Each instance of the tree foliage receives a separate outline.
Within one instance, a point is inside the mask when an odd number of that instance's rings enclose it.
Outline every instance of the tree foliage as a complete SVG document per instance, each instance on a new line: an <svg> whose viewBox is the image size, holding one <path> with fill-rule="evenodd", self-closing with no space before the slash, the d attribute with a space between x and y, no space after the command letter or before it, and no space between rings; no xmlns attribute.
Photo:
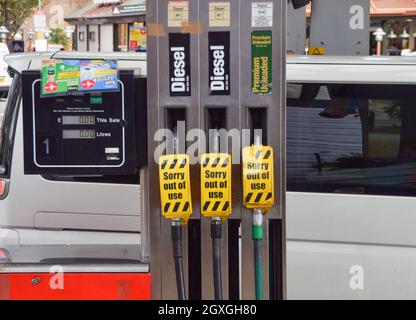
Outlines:
<svg viewBox="0 0 416 320"><path fill-rule="evenodd" d="M0 25L4 25L10 32L13 35L18 31L27 18L28 18L34 14L34 10L38 4L38 0L0 0ZM48 4L49 0L42 0L42 4L44 5Z"/></svg>
<svg viewBox="0 0 416 320"><path fill-rule="evenodd" d="M62 47L66 47L68 43L68 39L63 29L61 28L54 28L56 29L51 29L50 38L50 43L54 44L58 44L64 46Z"/></svg>

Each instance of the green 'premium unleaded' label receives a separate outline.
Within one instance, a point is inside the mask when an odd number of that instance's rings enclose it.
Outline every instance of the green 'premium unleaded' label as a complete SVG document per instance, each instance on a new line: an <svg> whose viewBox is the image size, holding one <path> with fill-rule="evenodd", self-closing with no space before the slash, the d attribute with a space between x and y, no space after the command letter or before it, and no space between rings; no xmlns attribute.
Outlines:
<svg viewBox="0 0 416 320"><path fill-rule="evenodd" d="M252 31L252 94L262 95L266 95L271 94L272 90L272 31Z"/></svg>

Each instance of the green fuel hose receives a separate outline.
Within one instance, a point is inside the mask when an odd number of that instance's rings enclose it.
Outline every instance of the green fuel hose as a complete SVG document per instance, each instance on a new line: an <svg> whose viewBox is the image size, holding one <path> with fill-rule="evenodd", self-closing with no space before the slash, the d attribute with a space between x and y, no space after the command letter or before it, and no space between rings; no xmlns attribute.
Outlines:
<svg viewBox="0 0 416 320"><path fill-rule="evenodd" d="M262 212L261 215L261 219L258 218L253 220L252 234L254 247L254 256L255 278L255 288L256 300L263 300L264 296L263 295L264 290L263 285L263 271L262 250L263 232L264 228L262 224Z"/></svg>

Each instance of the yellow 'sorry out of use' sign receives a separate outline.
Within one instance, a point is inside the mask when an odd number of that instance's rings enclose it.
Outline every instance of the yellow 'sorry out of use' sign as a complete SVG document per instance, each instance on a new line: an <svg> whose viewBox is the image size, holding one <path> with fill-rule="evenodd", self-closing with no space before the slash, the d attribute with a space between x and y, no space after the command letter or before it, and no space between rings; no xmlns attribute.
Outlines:
<svg viewBox="0 0 416 320"><path fill-rule="evenodd" d="M274 204L274 171L273 148L265 146L251 146L243 149L243 200L246 207L250 209L263 209L267 212Z"/></svg>
<svg viewBox="0 0 416 320"><path fill-rule="evenodd" d="M192 213L191 189L190 182L190 174L189 157L186 155L166 155L159 158L159 178L161 202L161 208L163 216L168 219L181 219L183 223L187 223Z"/></svg>
<svg viewBox="0 0 416 320"><path fill-rule="evenodd" d="M201 212L204 217L215 217L220 218L224 221L232 212L231 165L231 155L223 153L215 153L211 154L205 154L201 156Z"/></svg>

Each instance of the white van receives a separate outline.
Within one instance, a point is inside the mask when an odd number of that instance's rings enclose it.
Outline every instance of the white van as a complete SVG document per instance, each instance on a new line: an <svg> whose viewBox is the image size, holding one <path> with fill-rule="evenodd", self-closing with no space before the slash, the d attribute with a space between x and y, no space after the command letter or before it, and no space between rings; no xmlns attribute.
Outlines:
<svg viewBox="0 0 416 320"><path fill-rule="evenodd" d="M134 70L136 75L146 76L146 54L107 54L50 52L12 55L6 57L6 61L15 72L8 99L1 130L0 158L0 246L12 263L35 263L63 259L116 259L139 260L141 252L140 244L141 216L142 211L140 198L141 192L138 176L128 177L84 177L36 176L24 174L23 151L23 129L21 73L26 70L41 70L41 60L49 58L90 59L117 59L120 69Z"/></svg>
<svg viewBox="0 0 416 320"><path fill-rule="evenodd" d="M288 93L287 122L287 181L288 295L289 299L416 299L416 293L416 174L416 58L364 57L290 57L287 69Z"/></svg>
<svg viewBox="0 0 416 320"><path fill-rule="evenodd" d="M288 62L287 155L288 196L287 201L288 299L347 299L416 298L416 238L416 112L412 96L416 94L416 58L367 57L291 57ZM12 261L33 263L53 261L57 258L98 258L139 259L142 203L138 176L127 181L94 177L81 179L52 176L26 176L23 169L23 130L21 110L20 72L28 69L39 70L41 57L51 57L50 53L6 57L7 62L16 70L3 123L0 156L0 248ZM136 68L139 74L146 75L145 56L134 54L113 54L95 57L118 59L121 68ZM60 52L54 58L92 58L94 54Z"/></svg>

